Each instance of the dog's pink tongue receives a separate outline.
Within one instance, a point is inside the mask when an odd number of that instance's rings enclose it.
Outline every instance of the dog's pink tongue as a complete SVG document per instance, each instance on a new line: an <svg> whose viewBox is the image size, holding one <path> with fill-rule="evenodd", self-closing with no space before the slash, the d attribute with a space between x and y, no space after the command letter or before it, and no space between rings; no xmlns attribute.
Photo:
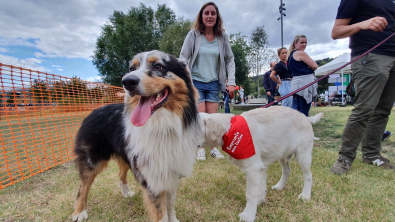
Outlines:
<svg viewBox="0 0 395 222"><path fill-rule="evenodd" d="M131 117L131 121L133 125L138 126L143 126L150 117L151 115L151 97L141 97L141 98L138 104L134 109L132 112Z"/></svg>

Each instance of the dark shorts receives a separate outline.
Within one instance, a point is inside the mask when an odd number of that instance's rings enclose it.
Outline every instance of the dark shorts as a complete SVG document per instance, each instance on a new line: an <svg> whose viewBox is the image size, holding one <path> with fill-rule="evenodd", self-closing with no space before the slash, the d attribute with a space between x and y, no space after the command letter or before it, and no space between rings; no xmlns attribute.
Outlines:
<svg viewBox="0 0 395 222"><path fill-rule="evenodd" d="M218 103L219 101L219 81L217 80L207 83L202 82L194 80L193 81L194 86L197 88L200 97L198 103L209 102Z"/></svg>

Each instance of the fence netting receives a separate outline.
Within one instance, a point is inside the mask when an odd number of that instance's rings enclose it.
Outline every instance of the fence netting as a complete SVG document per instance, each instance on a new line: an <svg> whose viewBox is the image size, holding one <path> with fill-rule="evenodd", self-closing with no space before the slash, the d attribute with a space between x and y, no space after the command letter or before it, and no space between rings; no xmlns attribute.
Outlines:
<svg viewBox="0 0 395 222"><path fill-rule="evenodd" d="M1 144L0 157L0 189L10 185L74 158L73 149L73 141L83 119L93 110L104 105L123 102L123 98L117 96L117 92L123 92L123 88L103 84L84 81L77 77L69 78L38 71L7 65L0 63L0 140Z"/></svg>

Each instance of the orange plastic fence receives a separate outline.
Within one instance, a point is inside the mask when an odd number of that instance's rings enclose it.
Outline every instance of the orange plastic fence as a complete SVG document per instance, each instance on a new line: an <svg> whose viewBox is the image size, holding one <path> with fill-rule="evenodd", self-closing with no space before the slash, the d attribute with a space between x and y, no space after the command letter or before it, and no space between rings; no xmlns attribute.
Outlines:
<svg viewBox="0 0 395 222"><path fill-rule="evenodd" d="M117 96L116 92L123 92L123 88L103 84L84 81L76 77L70 78L12 66L0 63L0 140L1 144L0 155L0 189L29 177L74 158L73 149L73 141L83 119L94 109L110 103L120 103L124 100Z"/></svg>

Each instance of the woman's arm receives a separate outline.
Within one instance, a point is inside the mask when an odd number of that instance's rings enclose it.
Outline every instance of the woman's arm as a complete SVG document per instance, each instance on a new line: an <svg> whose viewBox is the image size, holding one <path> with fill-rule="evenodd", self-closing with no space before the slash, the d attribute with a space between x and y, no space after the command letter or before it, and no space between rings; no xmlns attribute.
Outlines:
<svg viewBox="0 0 395 222"><path fill-rule="evenodd" d="M279 85L281 85L281 80L280 79L276 77L276 73L277 73L274 69L270 74L270 78Z"/></svg>
<svg viewBox="0 0 395 222"><path fill-rule="evenodd" d="M302 51L298 51L294 53L294 57L296 60L295 55L296 55L298 59L299 61L299 59L304 62L304 63L308 65L308 67L314 71L318 68L318 66L317 64L306 52Z"/></svg>
<svg viewBox="0 0 395 222"><path fill-rule="evenodd" d="M224 44L225 48L224 57L225 64L228 74L228 87L229 93L233 93L234 92L236 83L235 82L235 67L234 56L230 46L229 40L227 35L224 32L223 38L224 36Z"/></svg>
<svg viewBox="0 0 395 222"><path fill-rule="evenodd" d="M368 29L372 30L376 32L380 32L383 31L388 24L387 20L385 18L381 17L375 17L361 22L350 25L349 24L351 20L351 18L345 19L336 19L333 27L331 35L334 40L349 37L362 30L368 30Z"/></svg>
<svg viewBox="0 0 395 222"><path fill-rule="evenodd" d="M194 45L195 38L194 37L194 32L192 29L187 35L183 43L179 58L184 58L189 65L190 59L191 59Z"/></svg>

